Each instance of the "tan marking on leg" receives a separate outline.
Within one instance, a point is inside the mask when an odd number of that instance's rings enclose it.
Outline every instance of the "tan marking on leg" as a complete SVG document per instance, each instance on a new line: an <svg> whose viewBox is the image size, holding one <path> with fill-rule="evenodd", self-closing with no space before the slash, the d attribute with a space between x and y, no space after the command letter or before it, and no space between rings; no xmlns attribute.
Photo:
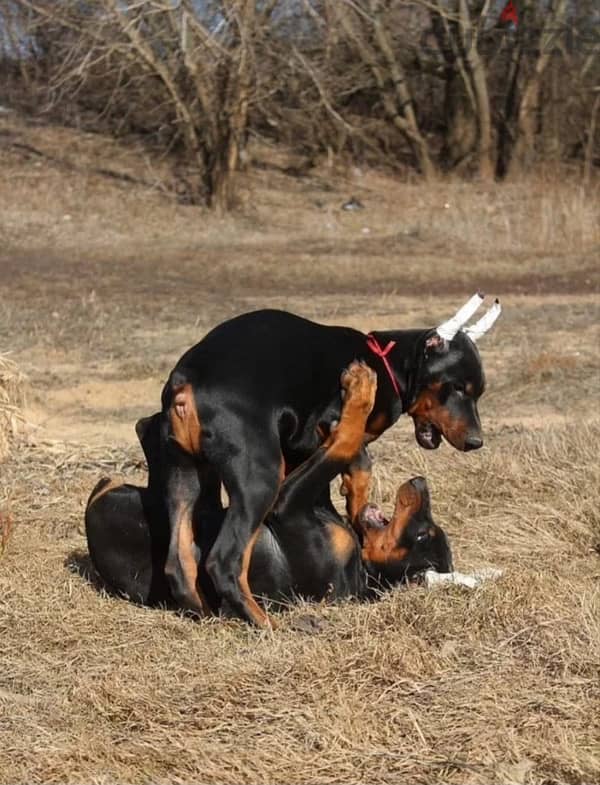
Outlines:
<svg viewBox="0 0 600 785"><path fill-rule="evenodd" d="M211 609L199 585L198 578L198 566L193 552L194 538L193 525L191 511L188 504L179 504L177 511L175 530L175 534L177 545L177 555L178 565L168 561L164 571L168 575L174 575L179 566L183 575L189 596L196 605L195 611L201 609L204 614L211 615Z"/></svg>
<svg viewBox="0 0 600 785"><path fill-rule="evenodd" d="M358 516L360 512L368 502L371 474L370 470L351 468L349 472L344 474L342 480L342 495L346 497L346 513L351 524L356 532L360 532L361 528L358 522Z"/></svg>
<svg viewBox="0 0 600 785"><path fill-rule="evenodd" d="M201 438L201 426L195 401L192 385L188 383L175 388L173 402L169 411L169 417L174 440L187 452L193 454L198 454L200 450Z"/></svg>
<svg viewBox="0 0 600 785"><path fill-rule="evenodd" d="M354 362L342 375L342 387L345 392L345 397L339 423L325 442L328 457L334 460L349 462L354 458L360 449L364 439L366 422L374 403L377 384L377 377L374 371L363 363Z"/></svg>
<svg viewBox="0 0 600 785"><path fill-rule="evenodd" d="M90 497L87 504L87 508L89 508L103 496L112 490L121 487L125 482L121 479L110 479L107 483L98 490L94 495Z"/></svg>
<svg viewBox="0 0 600 785"><path fill-rule="evenodd" d="M239 585L247 609L254 622L257 626L265 628L268 627L274 628L274 623L256 601L251 591L248 580L248 571L253 550L257 539L260 533L260 525L252 535L243 553L242 564L242 569L239 578Z"/></svg>
<svg viewBox="0 0 600 785"><path fill-rule="evenodd" d="M352 534L347 529L340 525L332 522L327 525L328 532L330 537L330 542L332 551L337 562L342 566L346 565L350 557L354 553L356 546L356 541Z"/></svg>
<svg viewBox="0 0 600 785"><path fill-rule="evenodd" d="M285 478L287 473L287 469L285 460L282 455L280 464L279 473L279 481L280 485L282 484Z"/></svg>

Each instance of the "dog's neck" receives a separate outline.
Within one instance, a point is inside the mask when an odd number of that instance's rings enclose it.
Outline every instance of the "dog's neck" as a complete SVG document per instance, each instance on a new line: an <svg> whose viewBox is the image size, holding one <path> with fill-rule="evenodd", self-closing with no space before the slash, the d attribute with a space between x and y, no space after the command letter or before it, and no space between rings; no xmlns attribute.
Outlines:
<svg viewBox="0 0 600 785"><path fill-rule="evenodd" d="M375 331L370 333L376 340L380 348L384 351L390 342L394 343L386 354L387 366L382 357L377 357L376 353L370 352L369 363L376 371L380 380L386 380L390 383L384 386L389 388L389 394L400 398L399 405L393 408L399 409L396 416L406 411L410 404L414 395L414 387L416 375L419 368L420 356L419 350L431 328L416 329ZM395 392L393 382L389 377L387 367L391 370L396 380L399 396Z"/></svg>

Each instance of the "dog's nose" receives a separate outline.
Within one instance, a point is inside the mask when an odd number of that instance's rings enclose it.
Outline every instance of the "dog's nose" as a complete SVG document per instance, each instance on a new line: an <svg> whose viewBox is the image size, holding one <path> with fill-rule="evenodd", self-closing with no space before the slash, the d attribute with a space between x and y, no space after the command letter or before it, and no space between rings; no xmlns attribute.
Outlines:
<svg viewBox="0 0 600 785"><path fill-rule="evenodd" d="M474 435L470 435L465 439L464 446L465 451L469 451L481 448L483 445L483 441L481 437Z"/></svg>

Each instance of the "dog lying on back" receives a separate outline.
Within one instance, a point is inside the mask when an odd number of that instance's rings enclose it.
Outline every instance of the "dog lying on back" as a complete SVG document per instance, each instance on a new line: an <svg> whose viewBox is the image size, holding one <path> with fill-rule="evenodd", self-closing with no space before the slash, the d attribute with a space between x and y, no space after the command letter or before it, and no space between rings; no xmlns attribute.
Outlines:
<svg viewBox="0 0 600 785"><path fill-rule="evenodd" d="M328 441L341 410L339 374L356 359L368 365L377 376L374 402L361 434L362 445L376 438L406 412L413 418L417 442L426 449L436 449L443 438L460 451L477 449L483 444L477 402L486 386L481 362L475 343L501 313L497 301L475 325L464 327L484 299L477 293L453 317L436 328L374 332L368 336L352 328L321 325L283 311L268 310L245 314L219 325L180 358L163 389L159 429L163 490L170 536L165 569L172 593L180 605L200 613L213 610L201 587L210 584L236 615L260 625L268 625L268 617L254 598L248 572L263 523L287 494L296 472L310 467L312 458ZM357 516L367 501L364 465L342 445L331 455L343 476L350 520L359 538L363 535ZM210 517L222 512L220 497L221 482L230 500L208 558L195 558ZM330 503L324 490L323 507Z"/></svg>
<svg viewBox="0 0 600 785"><path fill-rule="evenodd" d="M324 444L298 469L291 473L274 507L260 527L248 567L249 588L255 598L287 603L298 597L313 599L373 596L376 591L406 581L429 568L446 573L452 569L451 551L444 531L432 520L427 482L422 477L413 478L399 487L392 516L387 520L376 505L366 504L359 512L354 528L336 511L329 500L329 483L338 475L347 456L358 456L363 472L371 469L367 452L361 451L364 428L376 396L376 374L364 364L354 362L342 376L344 400L339 421L332 429ZM165 499L155 479L160 469L160 414L139 422L137 429L149 466L148 488L101 480L91 494L85 514L86 531L91 559L100 576L112 590L142 604L175 603L165 572L170 536ZM192 516L201 523L196 530L191 552L199 564L200 587L214 614L220 610L223 601L201 564L209 557L226 513L212 506L203 509L200 501Z"/></svg>

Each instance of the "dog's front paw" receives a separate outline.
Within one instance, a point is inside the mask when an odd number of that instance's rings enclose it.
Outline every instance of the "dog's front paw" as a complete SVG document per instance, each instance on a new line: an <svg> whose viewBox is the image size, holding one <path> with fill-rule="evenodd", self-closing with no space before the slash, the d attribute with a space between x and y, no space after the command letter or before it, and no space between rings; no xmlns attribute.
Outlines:
<svg viewBox="0 0 600 785"><path fill-rule="evenodd" d="M370 411L374 403L377 386L377 374L363 361L354 360L351 365L342 372L341 378L342 394L346 406L351 400L353 404L361 404Z"/></svg>

